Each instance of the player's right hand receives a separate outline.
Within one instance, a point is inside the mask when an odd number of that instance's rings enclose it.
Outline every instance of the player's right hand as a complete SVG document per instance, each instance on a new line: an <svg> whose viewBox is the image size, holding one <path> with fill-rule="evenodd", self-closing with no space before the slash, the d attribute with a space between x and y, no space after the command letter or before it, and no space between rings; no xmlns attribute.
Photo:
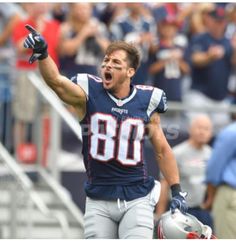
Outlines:
<svg viewBox="0 0 236 241"><path fill-rule="evenodd" d="M45 59L48 55L47 49L48 47L47 43L41 34L36 31L33 27L27 24L25 27L30 33L29 34L26 38L24 42L24 46L25 48L29 48L33 50L33 52L29 60L29 63L32 64L36 59L41 60Z"/></svg>

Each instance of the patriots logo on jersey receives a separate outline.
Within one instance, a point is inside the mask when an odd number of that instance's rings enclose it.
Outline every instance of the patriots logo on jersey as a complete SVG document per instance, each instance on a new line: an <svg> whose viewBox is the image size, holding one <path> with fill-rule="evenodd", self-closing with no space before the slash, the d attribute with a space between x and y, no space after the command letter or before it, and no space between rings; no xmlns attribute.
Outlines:
<svg viewBox="0 0 236 241"><path fill-rule="evenodd" d="M123 114L128 114L128 110L127 109L123 109L114 107L112 107L111 111L114 112L116 112L122 115Z"/></svg>

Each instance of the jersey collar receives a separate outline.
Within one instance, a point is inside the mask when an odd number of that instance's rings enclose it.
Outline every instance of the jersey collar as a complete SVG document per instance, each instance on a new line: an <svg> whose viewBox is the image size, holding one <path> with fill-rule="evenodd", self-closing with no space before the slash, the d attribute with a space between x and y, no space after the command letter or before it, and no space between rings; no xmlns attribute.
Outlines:
<svg viewBox="0 0 236 241"><path fill-rule="evenodd" d="M116 104L116 105L120 107L129 102L135 95L137 91L137 89L132 85L131 84L131 89L130 93L131 92L129 96L123 99L119 99L114 96L107 91L106 91L108 95Z"/></svg>

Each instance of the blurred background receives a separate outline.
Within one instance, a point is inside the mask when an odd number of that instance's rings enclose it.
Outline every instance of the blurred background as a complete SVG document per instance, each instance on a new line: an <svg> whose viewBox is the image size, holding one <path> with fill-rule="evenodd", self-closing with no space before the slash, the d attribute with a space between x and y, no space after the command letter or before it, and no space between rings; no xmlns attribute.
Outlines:
<svg viewBox="0 0 236 241"><path fill-rule="evenodd" d="M70 78L79 73L99 74L100 65L105 49L112 40L124 40L136 44L142 56L141 66L132 80L134 84L155 86L164 90L167 96L169 111L161 116L163 128L167 139L172 147L186 140L189 136L188 129L192 119L201 113L207 114L212 121L213 133L208 144L211 146L218 132L235 120L236 105L236 3L163 3L148 2L130 3L120 3L116 2L106 3L57 3L52 3L0 3L0 193L0 238L83 238L83 217L85 201L83 186L86 176L81 151L81 128L71 107L65 106L43 82L37 68L37 62L31 65L27 62L32 52L23 48L23 42L28 33L24 26L29 24L35 27L45 38L49 45L49 52L63 74ZM159 172L150 143L146 140L144 152L150 174L159 180Z"/></svg>

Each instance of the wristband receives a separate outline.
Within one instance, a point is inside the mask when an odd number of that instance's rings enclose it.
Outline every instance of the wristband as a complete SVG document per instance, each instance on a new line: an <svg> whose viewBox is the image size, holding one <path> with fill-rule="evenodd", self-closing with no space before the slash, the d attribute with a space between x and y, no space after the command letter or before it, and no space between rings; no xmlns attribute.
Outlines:
<svg viewBox="0 0 236 241"><path fill-rule="evenodd" d="M181 188L180 184L176 183L178 184L176 184L171 185L170 189L171 188L172 197L176 196L177 195L182 191Z"/></svg>
<svg viewBox="0 0 236 241"><path fill-rule="evenodd" d="M48 57L48 53L46 49L45 52L42 53L38 58L38 60L42 60Z"/></svg>

